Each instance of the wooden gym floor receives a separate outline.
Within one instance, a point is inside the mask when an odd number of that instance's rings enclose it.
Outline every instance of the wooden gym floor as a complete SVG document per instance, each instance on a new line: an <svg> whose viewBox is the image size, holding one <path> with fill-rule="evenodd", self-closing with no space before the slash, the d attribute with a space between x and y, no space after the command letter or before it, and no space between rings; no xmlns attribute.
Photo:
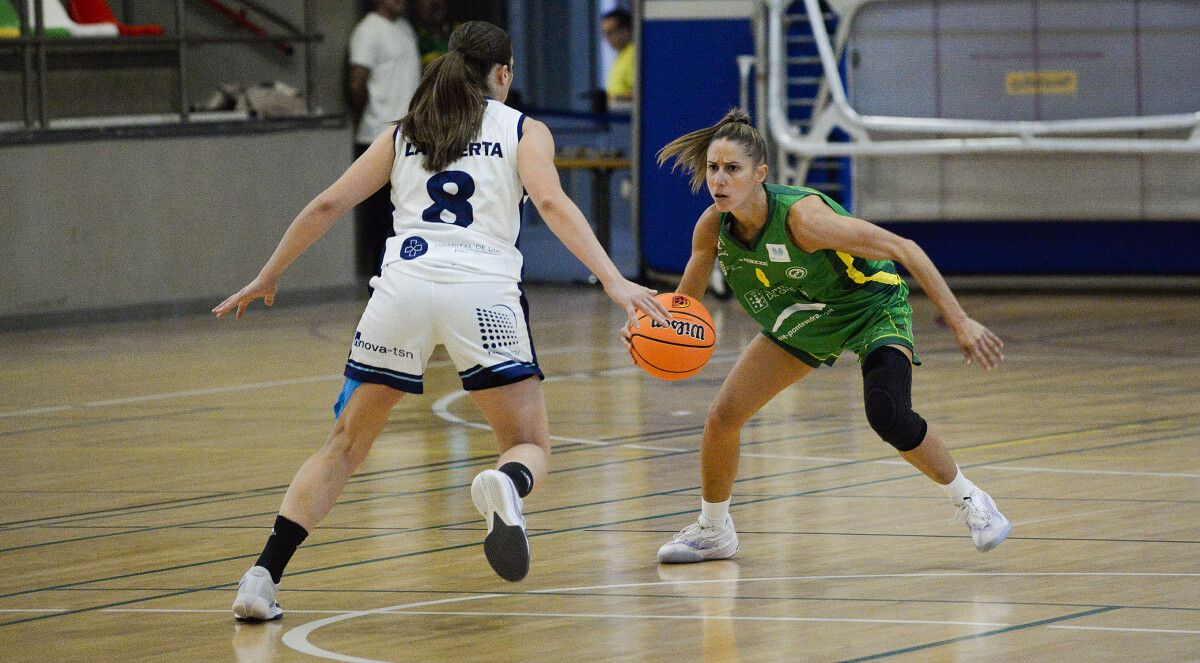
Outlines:
<svg viewBox="0 0 1200 663"><path fill-rule="evenodd" d="M1200 372L1200 300L1182 296L973 295L962 298L969 311L1007 340L1007 364L991 375L964 365L926 299L914 299L919 354L914 399L918 410L945 434L959 462L1015 522L1010 540L987 555L976 553L941 493L873 435L861 413L860 378L851 354L780 395L746 429L733 511L743 546L736 560L670 568L654 563L656 548L694 518L698 503L698 445L707 405L740 349L757 331L734 304L711 301L720 339L714 361L698 377L679 383L658 382L631 366L614 333L623 318L595 288L531 287L533 325L556 442L551 480L526 502L534 564L526 581L511 585L492 575L479 546L484 528L468 497L469 481L494 460L494 443L443 357L427 373L426 395L402 400L376 447L329 517L294 557L281 594L285 619L266 625L237 625L229 612L235 582L257 556L290 476L328 432L342 364L362 302L254 311L240 323L205 317L0 334L0 659L8 661L593 661L905 660L910 661L1180 661L1200 658L1200 412L1194 383Z"/></svg>

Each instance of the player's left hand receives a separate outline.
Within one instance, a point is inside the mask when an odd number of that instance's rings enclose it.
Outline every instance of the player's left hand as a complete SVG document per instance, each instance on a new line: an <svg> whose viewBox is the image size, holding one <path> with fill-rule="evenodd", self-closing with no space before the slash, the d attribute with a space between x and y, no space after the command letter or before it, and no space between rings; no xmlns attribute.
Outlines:
<svg viewBox="0 0 1200 663"><path fill-rule="evenodd" d="M1004 359L1002 351L1004 344L1000 338L985 326L968 317L958 324L951 326L960 350L964 355L968 364L975 363L985 370L991 370L999 366Z"/></svg>
<svg viewBox="0 0 1200 663"><path fill-rule="evenodd" d="M633 329L638 328L637 313L640 310L662 325L669 325L670 314L662 303L655 299L656 291L624 279L605 285L606 294L618 305L626 310L629 320L629 327Z"/></svg>
<svg viewBox="0 0 1200 663"><path fill-rule="evenodd" d="M212 309L212 313L218 318L222 318L236 308L236 314L235 318L240 320L248 306L257 299L261 298L268 307L272 306L276 292L276 281L264 279L261 275L239 291L229 297L220 304Z"/></svg>

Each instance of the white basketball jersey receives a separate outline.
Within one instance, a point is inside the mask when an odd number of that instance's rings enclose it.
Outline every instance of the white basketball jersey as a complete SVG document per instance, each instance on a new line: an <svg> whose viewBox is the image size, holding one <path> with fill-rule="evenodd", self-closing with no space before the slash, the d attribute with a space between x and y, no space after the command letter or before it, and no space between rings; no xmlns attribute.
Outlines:
<svg viewBox="0 0 1200 663"><path fill-rule="evenodd" d="M479 137L467 147L462 157L437 174L423 168L424 154L397 130L394 136L395 155L391 178L395 236L388 239L382 265L432 281L445 282L494 281L520 281L522 257L516 247L524 190L517 171L516 155L525 115L495 100L488 100Z"/></svg>

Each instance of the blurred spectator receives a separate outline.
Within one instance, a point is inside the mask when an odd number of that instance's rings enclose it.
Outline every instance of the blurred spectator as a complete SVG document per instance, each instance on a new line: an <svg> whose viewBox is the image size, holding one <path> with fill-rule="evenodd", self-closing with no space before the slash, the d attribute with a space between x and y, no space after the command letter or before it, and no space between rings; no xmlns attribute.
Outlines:
<svg viewBox="0 0 1200 663"><path fill-rule="evenodd" d="M421 71L416 33L405 18L406 0L376 0L374 9L361 20L352 33L349 46L349 101L357 122L354 152L355 159L362 155L380 133L388 129L388 124L407 115L409 103L420 79ZM392 232L392 207L390 199L390 186L386 185L359 205L356 211L356 269L359 276L365 279L378 274L386 239Z"/></svg>
<svg viewBox="0 0 1200 663"><path fill-rule="evenodd" d="M446 19L446 0L414 0L411 16L417 35L422 67L427 67L430 62L446 53L448 49L448 41L451 30L451 25Z"/></svg>
<svg viewBox="0 0 1200 663"><path fill-rule="evenodd" d="M619 8L606 13L601 19L601 31L606 41L618 53L607 76L606 87L609 108L628 108L631 103L635 82L635 49L632 39L632 17L629 11Z"/></svg>

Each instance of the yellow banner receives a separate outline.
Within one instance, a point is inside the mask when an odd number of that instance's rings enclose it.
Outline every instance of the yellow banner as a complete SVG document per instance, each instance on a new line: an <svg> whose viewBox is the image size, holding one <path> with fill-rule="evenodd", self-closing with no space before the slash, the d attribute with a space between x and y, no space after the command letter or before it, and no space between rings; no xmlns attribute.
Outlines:
<svg viewBox="0 0 1200 663"><path fill-rule="evenodd" d="M1078 79L1077 72L1072 70L1064 71L1041 71L1007 72L1006 77L1006 91L1008 95L1057 94L1074 94L1078 92Z"/></svg>

